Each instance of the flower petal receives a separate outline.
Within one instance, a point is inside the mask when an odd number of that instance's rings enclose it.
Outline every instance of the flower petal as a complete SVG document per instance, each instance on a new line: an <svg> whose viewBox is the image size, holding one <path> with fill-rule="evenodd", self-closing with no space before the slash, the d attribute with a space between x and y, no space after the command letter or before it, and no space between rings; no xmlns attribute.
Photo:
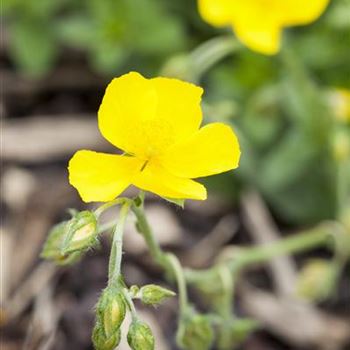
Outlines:
<svg viewBox="0 0 350 350"><path fill-rule="evenodd" d="M175 175L180 177L195 178L221 173L238 167L240 156L240 149L238 140L231 127L221 123L212 123L203 127L189 139L172 147L164 156L159 159L160 163L170 172Z"/></svg>
<svg viewBox="0 0 350 350"><path fill-rule="evenodd" d="M240 20L235 22L233 25L234 32L239 40L248 47L253 50L267 55L271 55L275 54L280 50L281 42L281 36L282 28L279 23L269 19L270 20L260 20L254 24L250 22L246 23Z"/></svg>
<svg viewBox="0 0 350 350"><path fill-rule="evenodd" d="M202 119L200 104L202 89L194 85L177 80L164 78L146 79L137 73L132 72L113 80L108 86L98 113L99 119L99 127L104 137L113 144L126 152L144 159L159 154L175 142L187 137L198 129Z"/></svg>
<svg viewBox="0 0 350 350"><path fill-rule="evenodd" d="M86 150L82 150L75 153L69 163L69 183L77 189L84 202L101 201L109 201L114 199L130 185L134 176L142 168L142 161L135 158L126 156L101 153Z"/></svg>
<svg viewBox="0 0 350 350"><path fill-rule="evenodd" d="M156 119L166 125L167 125L172 134L172 142L177 142L187 138L198 130L202 121L202 112L200 104L203 92L202 88L191 83L185 82L180 80L161 77L157 77L150 80L157 93L158 99ZM172 145L171 143L166 146Z"/></svg>
<svg viewBox="0 0 350 350"><path fill-rule="evenodd" d="M232 0L199 0L198 3L199 12L204 20L214 26L220 27L229 24L231 19L232 19L232 15L230 10L234 10L233 5L234 5Z"/></svg>
<svg viewBox="0 0 350 350"><path fill-rule="evenodd" d="M288 25L286 26L295 25L304 25L312 22L319 18L324 11L328 4L329 4L330 0L307 0L309 1L301 0L283 0L285 1L276 0L281 7L280 11L283 25Z"/></svg>
<svg viewBox="0 0 350 350"><path fill-rule="evenodd" d="M199 183L189 179L177 177L173 175L154 161L147 164L147 165L143 171L139 173L133 180L134 185L144 190L152 192L160 196L169 198L180 199L190 199L205 200L207 196L205 187Z"/></svg>
<svg viewBox="0 0 350 350"><path fill-rule="evenodd" d="M131 72L118 78L113 79L107 88L98 112L98 118L99 128L103 136L114 145L128 153L133 154L137 153L138 148L143 146L140 137L140 125L143 120L150 120L154 118L157 101L157 97L155 91L150 85L148 80L138 73Z"/></svg>

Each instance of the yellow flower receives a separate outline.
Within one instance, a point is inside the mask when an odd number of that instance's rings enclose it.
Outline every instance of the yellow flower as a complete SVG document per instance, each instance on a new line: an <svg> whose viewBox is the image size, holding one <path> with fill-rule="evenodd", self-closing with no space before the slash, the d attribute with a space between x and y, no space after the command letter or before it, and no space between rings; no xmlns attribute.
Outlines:
<svg viewBox="0 0 350 350"><path fill-rule="evenodd" d="M338 120L347 123L345 122L350 122L350 90L346 89L338 88L340 89L335 89L330 92L328 96L328 101L329 99L330 106L334 112L335 115Z"/></svg>
<svg viewBox="0 0 350 350"><path fill-rule="evenodd" d="M232 26L239 40L252 50L267 54L275 54L279 51L280 47L282 28L297 25L304 25L313 22L322 14L330 0L198 0L200 13L204 20L216 27Z"/></svg>
<svg viewBox="0 0 350 350"><path fill-rule="evenodd" d="M221 123L212 123L200 128L202 117L200 102L203 91L200 87L175 79L159 78L147 79L138 73L132 72L112 80L108 86L98 113L98 122L101 133L112 144L125 152L124 154L107 154L84 150L78 151L69 162L69 180L85 202L112 200L132 184L141 189L152 192L164 197L179 199L192 199L205 200L207 195L205 187L192 179L211 175L234 169L238 166L240 155L238 140L230 127Z"/></svg>

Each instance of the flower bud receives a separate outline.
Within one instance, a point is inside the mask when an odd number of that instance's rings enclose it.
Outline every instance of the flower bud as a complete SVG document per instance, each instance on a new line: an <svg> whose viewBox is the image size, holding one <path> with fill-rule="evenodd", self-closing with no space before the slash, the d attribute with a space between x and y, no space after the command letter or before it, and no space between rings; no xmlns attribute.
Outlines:
<svg viewBox="0 0 350 350"><path fill-rule="evenodd" d="M133 298L139 298L140 288L136 285L132 285L129 289L129 293L132 299Z"/></svg>
<svg viewBox="0 0 350 350"><path fill-rule="evenodd" d="M328 93L328 100L329 104L335 115L338 120L342 122L350 122L350 90L344 89L335 89Z"/></svg>
<svg viewBox="0 0 350 350"><path fill-rule="evenodd" d="M56 264L63 265L67 265L73 263L78 260L81 256L81 252L76 252L69 254L62 254L61 249L62 244L66 236L66 227L68 222L64 221L54 226L50 231L41 253L41 257L45 259L54 261Z"/></svg>
<svg viewBox="0 0 350 350"><path fill-rule="evenodd" d="M350 207L348 203L340 212L339 217L339 223L334 227L333 234L335 246L334 248L339 258L346 260L350 257Z"/></svg>
<svg viewBox="0 0 350 350"><path fill-rule="evenodd" d="M340 222L343 224L346 231L348 235L350 241L350 203L347 204L349 205L345 207L340 214Z"/></svg>
<svg viewBox="0 0 350 350"><path fill-rule="evenodd" d="M106 288L103 292L101 296L97 305L97 316L106 337L108 339L114 334L118 331L125 317L126 307L124 298L122 294L114 289L110 288Z"/></svg>
<svg viewBox="0 0 350 350"><path fill-rule="evenodd" d="M210 349L214 338L214 333L209 320L205 315L196 314L190 318L186 320L180 325L177 336L177 341L180 346L187 350L206 350Z"/></svg>
<svg viewBox="0 0 350 350"><path fill-rule="evenodd" d="M258 325L259 325L257 321L250 319L233 319L227 322L226 319L218 330L218 340L217 345L219 350L230 350L239 346L253 331L257 329Z"/></svg>
<svg viewBox="0 0 350 350"><path fill-rule="evenodd" d="M103 330L103 327L97 322L93 330L92 337L92 341L96 350L114 350L118 345L120 341L121 336L121 332L119 328L114 334L113 334L109 337L106 336Z"/></svg>
<svg viewBox="0 0 350 350"><path fill-rule="evenodd" d="M169 76L175 78L182 79L193 80L193 76L194 70L192 66L193 63L192 63L189 55L184 54L180 54L170 58L164 65L162 69L162 75Z"/></svg>
<svg viewBox="0 0 350 350"><path fill-rule="evenodd" d="M176 293L172 292L172 291L153 284L151 284L142 287L139 292L140 297L142 302L147 305L155 305L159 304L165 299L176 295Z"/></svg>
<svg viewBox="0 0 350 350"><path fill-rule="evenodd" d="M335 158L338 162L342 162L348 160L350 157L350 138L349 131L344 129L345 130L337 130L334 137L333 144L333 153Z"/></svg>
<svg viewBox="0 0 350 350"><path fill-rule="evenodd" d="M302 298L307 300L314 301L320 301L326 299L330 295L333 290L335 284L336 272L332 263L326 260L320 259L314 259L307 262L302 269L299 275L297 283L297 295Z"/></svg>
<svg viewBox="0 0 350 350"><path fill-rule="evenodd" d="M155 346L154 338L152 332L150 328L146 323L139 321L133 321L130 326L127 336L128 344L132 350L153 350Z"/></svg>
<svg viewBox="0 0 350 350"><path fill-rule="evenodd" d="M67 234L61 248L63 254L71 253L77 251L85 250L93 246L97 243L97 237L98 233L97 228L97 221L96 217L94 213L89 211L83 211L74 215L70 221L67 224L66 231L67 229Z"/></svg>

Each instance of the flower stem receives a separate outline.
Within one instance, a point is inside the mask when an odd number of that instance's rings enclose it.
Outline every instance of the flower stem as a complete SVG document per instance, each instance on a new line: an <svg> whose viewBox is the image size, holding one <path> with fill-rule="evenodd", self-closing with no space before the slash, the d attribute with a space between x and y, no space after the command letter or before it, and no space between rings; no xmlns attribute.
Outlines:
<svg viewBox="0 0 350 350"><path fill-rule="evenodd" d="M222 284L223 290L223 294L220 311L221 317L222 315L224 319L229 320L232 316L233 309L234 287L234 280L230 270L229 267L224 264L220 264L218 267L218 274L220 278Z"/></svg>
<svg viewBox="0 0 350 350"><path fill-rule="evenodd" d="M146 218L144 211L143 206L137 206L134 201L131 208L134 213L137 219L137 225L138 229L143 236L149 249L152 256L158 265L162 267L170 277L175 277L178 287L180 303L180 313L183 314L186 310L188 301L187 292L186 282L181 264L175 255L171 254L167 254L163 252L159 244L156 240L154 236L153 232Z"/></svg>
<svg viewBox="0 0 350 350"><path fill-rule="evenodd" d="M109 264L109 284L115 283L118 279L120 275L121 268L122 252L122 241L125 223L126 221L127 215L129 211L131 203L128 201L126 201L121 208L118 222L113 233L113 238L110 257Z"/></svg>
<svg viewBox="0 0 350 350"><path fill-rule="evenodd" d="M125 299L129 309L131 313L133 323L134 321L135 323L138 319L138 317L135 306L131 297L128 290L126 288L122 288L121 291Z"/></svg>
<svg viewBox="0 0 350 350"><path fill-rule="evenodd" d="M186 282L184 274L183 269L178 259L174 254L168 253L166 256L169 262L172 267L177 282L179 293L179 295L180 315L184 315L188 305L188 298L187 291Z"/></svg>
<svg viewBox="0 0 350 350"><path fill-rule="evenodd" d="M232 251L232 257L228 257L226 264L232 273L236 274L244 268L251 265L268 261L271 259L282 255L291 254L302 252L315 247L325 246L329 243L335 228L334 223L330 222L319 225L315 228L294 235L288 238L277 241L268 245L243 248L239 250ZM212 280L217 278L217 267L204 270L198 270L186 269L185 274L187 282L194 283L206 280L209 284L211 279Z"/></svg>
<svg viewBox="0 0 350 350"><path fill-rule="evenodd" d="M105 203L95 210L95 214L97 218L106 210L113 206L125 203L129 199L120 197L121 198L118 198L109 202Z"/></svg>
<svg viewBox="0 0 350 350"><path fill-rule="evenodd" d="M180 313L182 318L188 308L188 300L186 283L198 284L203 283L214 289L221 285L225 281L229 283L225 285L226 308L229 307L234 287L235 279L240 272L245 268L252 265L265 262L282 255L299 253L310 249L329 245L333 240L332 238L337 228L337 223L333 222L325 222L312 229L307 230L264 246L254 246L232 250L232 254L218 264L208 269L199 270L187 269L183 269L178 260L173 254L168 254L164 253L155 238L151 228L145 216L142 205L139 206L133 201L131 209L136 216L138 229L143 236L150 251L157 264L161 266L169 276L175 277L178 287L180 301ZM227 274L231 275L232 280L227 281Z"/></svg>
<svg viewBox="0 0 350 350"><path fill-rule="evenodd" d="M218 37L211 39L205 42L192 51L190 55L190 59L191 65L193 69L192 72L193 76L192 80L195 82L199 81L202 76L212 67L218 62L232 53L236 51L241 47L240 43L231 36L226 36Z"/></svg>
<svg viewBox="0 0 350 350"><path fill-rule="evenodd" d="M165 256L159 244L156 240L154 236L153 232L145 216L143 206L137 206L134 202L131 208L137 218L137 222L138 228L140 232L143 236L149 249L151 254L158 264L165 268L166 266Z"/></svg>

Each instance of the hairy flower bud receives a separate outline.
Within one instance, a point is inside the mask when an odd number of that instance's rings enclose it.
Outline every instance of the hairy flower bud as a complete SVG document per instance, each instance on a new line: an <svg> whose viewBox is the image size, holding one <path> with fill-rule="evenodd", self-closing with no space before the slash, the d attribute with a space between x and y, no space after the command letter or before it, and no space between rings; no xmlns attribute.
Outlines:
<svg viewBox="0 0 350 350"><path fill-rule="evenodd" d="M333 145L333 152L335 159L339 162L343 162L349 159L350 155L350 142L349 131L344 128L344 130L337 130L337 131L334 136Z"/></svg>
<svg viewBox="0 0 350 350"><path fill-rule="evenodd" d="M105 335L108 339L114 334L118 331L125 317L126 308L124 299L123 295L119 292L112 288L106 288L103 292L101 296L97 305L97 316Z"/></svg>
<svg viewBox="0 0 350 350"><path fill-rule="evenodd" d="M219 350L230 350L237 347L255 330L256 330L259 325L257 321L250 319L233 319L230 321L225 320L221 326L218 330L218 340L217 345Z"/></svg>
<svg viewBox="0 0 350 350"><path fill-rule="evenodd" d="M64 221L54 226L50 231L41 253L41 257L48 260L51 260L57 264L62 265L67 265L73 263L78 260L81 256L81 252L76 252L69 254L63 254L61 251L61 247L64 240L66 236L66 227L68 222Z"/></svg>
<svg viewBox="0 0 350 350"><path fill-rule="evenodd" d="M349 241L350 243L350 202L349 202L347 207L343 208L343 209L340 215L340 222L343 224L346 231Z"/></svg>
<svg viewBox="0 0 350 350"><path fill-rule="evenodd" d="M163 288L157 285L151 284L142 287L139 292L140 297L142 302L147 305L155 305L159 304L165 299L177 295L173 291Z"/></svg>
<svg viewBox="0 0 350 350"><path fill-rule="evenodd" d="M97 322L93 330L92 337L92 341L96 350L114 350L118 345L120 341L121 336L121 332L118 328L111 336L107 337L104 332L103 328L99 322Z"/></svg>
<svg viewBox="0 0 350 350"><path fill-rule="evenodd" d="M336 118L341 122L350 122L350 90L344 89L334 89L328 93L328 102L330 106L333 111Z"/></svg>
<svg viewBox="0 0 350 350"><path fill-rule="evenodd" d="M304 265L299 275L297 283L297 295L307 300L314 301L319 301L323 300L329 296L333 290L334 286L335 286L336 272L332 263L326 260L322 259L312 259Z"/></svg>
<svg viewBox="0 0 350 350"><path fill-rule="evenodd" d="M186 320L180 325L179 330L177 336L177 341L180 346L187 350L206 350L210 349L214 338L214 334L209 319L205 315L195 314L195 315Z"/></svg>
<svg viewBox="0 0 350 350"><path fill-rule="evenodd" d="M150 328L146 323L139 321L133 321L130 326L127 337L128 343L132 350L153 350L155 346L154 338L152 332Z"/></svg>
<svg viewBox="0 0 350 350"><path fill-rule="evenodd" d="M94 213L90 211L82 211L75 214L72 218L67 224L66 231L67 229L67 234L63 243L61 249L64 254L73 252L78 251L85 250L93 246L97 243L97 237L98 233L97 228L97 221L96 217Z"/></svg>

